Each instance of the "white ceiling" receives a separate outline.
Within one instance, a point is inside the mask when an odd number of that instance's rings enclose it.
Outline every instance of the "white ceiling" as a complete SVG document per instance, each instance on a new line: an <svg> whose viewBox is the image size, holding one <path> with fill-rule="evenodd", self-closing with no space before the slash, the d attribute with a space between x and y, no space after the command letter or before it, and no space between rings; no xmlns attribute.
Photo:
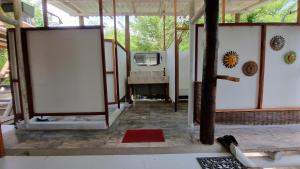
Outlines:
<svg viewBox="0 0 300 169"><path fill-rule="evenodd" d="M164 14L169 15L174 15L174 9L173 0L116 0L116 11L117 15L122 16L128 15L131 16L133 15L138 16L160 16ZM48 0L48 4L49 3L57 7L73 16L95 16L99 15L99 11L98 0ZM267 1L269 0L227 0L226 13L236 13L247 10ZM191 1L196 1L194 6L196 10L201 8L204 3L203 0L177 0L177 16L188 16L191 8ZM103 0L104 12L103 10L105 16L113 16L113 7L112 0ZM220 0L221 4L222 0Z"/></svg>

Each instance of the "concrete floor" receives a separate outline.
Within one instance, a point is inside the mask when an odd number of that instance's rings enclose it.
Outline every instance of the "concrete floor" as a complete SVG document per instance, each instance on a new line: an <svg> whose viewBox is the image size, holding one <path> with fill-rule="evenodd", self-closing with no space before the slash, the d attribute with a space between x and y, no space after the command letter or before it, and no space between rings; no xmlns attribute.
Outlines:
<svg viewBox="0 0 300 169"><path fill-rule="evenodd" d="M174 112L172 104L163 102L153 102L147 101L145 102L136 102L122 113L112 126L107 130L64 130L42 131L16 130L12 127L7 126L3 126L3 131L6 150L8 155L93 155L126 154L156 154L179 153L215 153L226 152L219 144L208 146L199 144L199 127L191 128L187 128L187 104L183 103L179 104L179 112ZM300 125L264 126L254 126L216 125L216 137L231 134L235 136L239 142L242 149L246 151L285 151L289 150L294 151L300 151ZM166 142L162 143L141 143L139 144L121 143L123 136L128 129L140 129L145 128L150 129L154 128L163 129Z"/></svg>

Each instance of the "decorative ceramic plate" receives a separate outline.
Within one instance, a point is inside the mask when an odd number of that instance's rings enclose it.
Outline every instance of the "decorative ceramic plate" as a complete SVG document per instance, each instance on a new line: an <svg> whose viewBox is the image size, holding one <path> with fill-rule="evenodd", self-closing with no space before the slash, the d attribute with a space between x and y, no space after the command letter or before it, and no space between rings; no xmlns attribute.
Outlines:
<svg viewBox="0 0 300 169"><path fill-rule="evenodd" d="M277 35L273 37L270 42L270 45L273 50L278 51L282 49L284 47L285 43L285 38L279 35Z"/></svg>
<svg viewBox="0 0 300 169"><path fill-rule="evenodd" d="M284 57L284 60L286 64L293 64L295 62L296 58L296 52L292 51L291 51L287 53L286 53Z"/></svg>
<svg viewBox="0 0 300 169"><path fill-rule="evenodd" d="M258 70L258 64L257 66L256 62L252 61L248 61L250 62L247 62L243 65L242 69L244 74L247 76L252 76L256 74Z"/></svg>
<svg viewBox="0 0 300 169"><path fill-rule="evenodd" d="M230 51L226 53L223 57L223 65L227 68L234 68L238 63L239 58L237 53L234 51Z"/></svg>

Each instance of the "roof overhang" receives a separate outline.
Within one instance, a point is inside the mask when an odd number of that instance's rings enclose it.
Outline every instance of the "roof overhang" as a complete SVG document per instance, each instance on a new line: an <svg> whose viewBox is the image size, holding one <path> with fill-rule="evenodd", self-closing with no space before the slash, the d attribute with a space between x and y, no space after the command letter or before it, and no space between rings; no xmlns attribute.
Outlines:
<svg viewBox="0 0 300 169"><path fill-rule="evenodd" d="M163 15L172 16L174 10L173 0L116 0L116 12L117 16L161 16ZM72 16L99 16L99 11L98 0L48 0L48 3L53 5L58 8L66 12ZM226 13L238 13L249 10L269 0L227 0ZM177 0L177 16L188 16L191 7L191 3L194 3L195 9L200 9L204 4L204 0ZM104 16L113 16L113 7L112 0L103 0L103 12ZM220 0L220 4L222 1Z"/></svg>

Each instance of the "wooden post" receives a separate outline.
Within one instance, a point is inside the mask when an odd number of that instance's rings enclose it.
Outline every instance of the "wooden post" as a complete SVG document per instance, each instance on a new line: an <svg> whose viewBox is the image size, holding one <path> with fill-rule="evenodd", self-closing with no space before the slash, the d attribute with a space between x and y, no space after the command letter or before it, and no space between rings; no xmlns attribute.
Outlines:
<svg viewBox="0 0 300 169"><path fill-rule="evenodd" d="M131 59L130 56L131 45L130 42L131 42L130 37L130 25L129 21L130 17L129 16L125 16L125 48L127 51L127 73L128 77L130 74L130 62L131 64L130 59Z"/></svg>
<svg viewBox="0 0 300 169"><path fill-rule="evenodd" d="M48 15L47 1L48 0L42 0L42 5L43 15L43 19L44 27L48 27L49 26L48 21L48 17L47 13Z"/></svg>
<svg viewBox="0 0 300 169"><path fill-rule="evenodd" d="M297 23L300 23L300 0L298 0L297 14Z"/></svg>
<svg viewBox="0 0 300 169"><path fill-rule="evenodd" d="M4 141L1 128L1 123L0 125L0 158L4 156L5 154L5 150L4 143L3 139Z"/></svg>
<svg viewBox="0 0 300 169"><path fill-rule="evenodd" d="M174 10L174 34L175 50L175 112L177 112L178 108L178 101L179 85L179 63L178 65L179 59L178 39L177 34L177 0L173 0Z"/></svg>
<svg viewBox="0 0 300 169"><path fill-rule="evenodd" d="M259 83L259 88L258 99L258 103L257 107L258 109L262 109L263 100L264 86L264 79L265 63L265 56L266 40L266 26L264 25L262 25L261 36L260 53L260 66Z"/></svg>
<svg viewBox="0 0 300 169"><path fill-rule="evenodd" d="M79 26L84 26L84 16L79 16Z"/></svg>
<svg viewBox="0 0 300 169"><path fill-rule="evenodd" d="M236 13L235 16L235 23L240 23L240 18L241 14L240 13Z"/></svg>
<svg viewBox="0 0 300 169"><path fill-rule="evenodd" d="M163 50L166 51L166 17L164 13L163 18Z"/></svg>
<svg viewBox="0 0 300 169"><path fill-rule="evenodd" d="M114 40L115 46L114 44L115 50L115 54L116 68L115 75L117 78L116 77L117 83L117 101L116 99L118 106L118 108L120 108L120 104L119 91L119 85L118 70L118 49L117 51L118 43L117 35L116 16L116 0L113 0L113 8L114 24Z"/></svg>
<svg viewBox="0 0 300 169"><path fill-rule="evenodd" d="M215 124L216 98L217 76L217 65L218 43L218 30L219 8L219 0L205 0L205 17L206 15L205 21L206 41L204 55L203 77L201 93L202 93L201 102L201 106L200 129L200 141L204 144L214 144L214 130Z"/></svg>
<svg viewBox="0 0 300 169"><path fill-rule="evenodd" d="M227 22L225 21L226 15L225 17L226 13L226 0L222 0L222 23L223 23Z"/></svg>
<svg viewBox="0 0 300 169"><path fill-rule="evenodd" d="M104 34L104 30L103 13L103 4L102 0L98 0L99 5L99 9L100 27L100 37L99 37L101 42L100 49L101 47L102 63L103 67L102 67L104 86L104 95L105 113L105 118L107 127L109 127L109 118L108 101L107 87L106 70L106 66L105 49Z"/></svg>
<svg viewBox="0 0 300 169"><path fill-rule="evenodd" d="M129 22L130 18L129 16L125 16L125 48L127 53L125 54L127 54L126 58L128 59L126 59L127 65L127 77L131 76L130 75L131 67L131 54L130 49L131 51L130 38L130 24ZM130 87L127 82L126 91L126 93L127 97L126 95L129 104L132 104L133 100L132 102L131 96Z"/></svg>

